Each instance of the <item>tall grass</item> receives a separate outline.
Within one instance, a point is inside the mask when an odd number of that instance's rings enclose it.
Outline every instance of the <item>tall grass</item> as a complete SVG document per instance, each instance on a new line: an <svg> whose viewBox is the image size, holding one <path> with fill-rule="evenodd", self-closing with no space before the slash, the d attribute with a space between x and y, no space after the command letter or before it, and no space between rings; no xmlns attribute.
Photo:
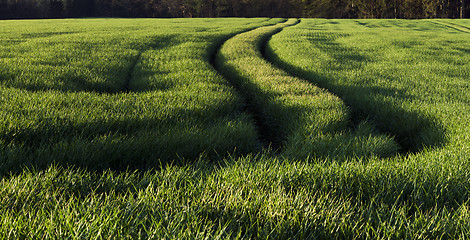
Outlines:
<svg viewBox="0 0 470 240"><path fill-rule="evenodd" d="M314 164L259 155L237 159L230 159L222 165L201 161L185 166L167 166L157 172L91 172L53 167L43 171L28 171L1 181L0 235L9 238L67 238L78 239L87 238L158 239L163 238L178 239L185 238L204 239L208 238L241 239L263 238L276 239L362 239L366 238L383 239L411 239L464 238L469 232L469 211L467 203L456 206L451 200L458 200L457 196L448 196L449 190L462 195L462 189L468 189L468 181L454 181L468 176L469 171L456 173L452 178L441 178L437 176L410 180L411 176L395 163L388 168L374 164L347 163L339 164ZM434 199L443 197L440 201L432 203ZM375 188L379 183L383 184L382 188ZM414 176L421 174L415 171Z"/></svg>

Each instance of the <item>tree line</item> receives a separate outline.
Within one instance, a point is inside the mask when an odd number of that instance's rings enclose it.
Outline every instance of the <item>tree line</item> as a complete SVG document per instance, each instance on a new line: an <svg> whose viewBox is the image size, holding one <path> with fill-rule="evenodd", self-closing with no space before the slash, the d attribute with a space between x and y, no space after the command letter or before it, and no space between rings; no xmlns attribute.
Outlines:
<svg viewBox="0 0 470 240"><path fill-rule="evenodd" d="M406 19L427 18L463 18L470 17L470 0L0 0L0 19L25 19L48 18L91 17L157 17L161 18L180 17L289 17L342 18L402 18Z"/></svg>

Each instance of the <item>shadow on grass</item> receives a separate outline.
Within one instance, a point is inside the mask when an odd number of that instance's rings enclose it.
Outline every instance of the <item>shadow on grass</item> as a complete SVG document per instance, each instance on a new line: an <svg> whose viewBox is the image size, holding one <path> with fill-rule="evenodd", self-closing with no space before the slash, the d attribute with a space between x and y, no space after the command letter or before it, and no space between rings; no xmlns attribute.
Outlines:
<svg viewBox="0 0 470 240"><path fill-rule="evenodd" d="M20 171L25 166L43 169L53 163L62 166L74 166L91 170L111 169L115 170L138 169L142 170L159 167L168 163L192 161L203 155L212 160L216 161L231 154L246 154L260 150L255 130L250 117L235 110L231 113L222 112L220 106L209 106L202 111L186 110L186 109L174 111L172 116L167 116L163 119L142 119L134 116L129 116L125 119L117 119L112 121L105 119L79 123L68 120L38 119L36 123L20 126L16 129L0 134L0 173Z"/></svg>
<svg viewBox="0 0 470 240"><path fill-rule="evenodd" d="M81 33L80 31L69 31L67 32L45 32L27 33L22 34L20 35L24 38L34 38L49 37L53 36L58 35L72 34Z"/></svg>
<svg viewBox="0 0 470 240"><path fill-rule="evenodd" d="M87 76L73 70L67 70L53 79L51 84L34 82L35 83L23 83L15 82L13 73L9 74L6 68L0 72L0 80L8 83L3 86L27 90L35 92L51 90L56 90L64 92L91 92L101 94L118 94L128 92L134 90L129 88L129 84L133 79L135 68L139 61L142 53L148 50L164 49L180 43L181 39L176 35L167 35L165 36L154 36L145 44L132 49L133 50L137 50L140 54L123 59L130 64L124 68L118 65L109 66L106 70L99 73L99 75L106 81L98 82L94 81ZM55 62L46 62L43 64L51 66L57 65ZM83 68L93 72L93 68L83 66ZM142 90L140 89L136 92L153 90L155 89L148 89ZM117 79L114 77L118 72L121 77ZM58 64L58 65L64 67L68 65L65 63Z"/></svg>
<svg viewBox="0 0 470 240"><path fill-rule="evenodd" d="M325 122L320 115L314 116L316 114L326 114L326 109L331 108L332 114L337 114L336 102L325 96L325 93L319 91L320 97L313 93L309 96L305 96L300 93L285 96L275 91L270 91L269 88L276 88L270 85L264 89L255 82L266 76L255 73L246 73L235 64L229 62L233 59L222 54L217 54L216 67L231 83L244 98L247 105L247 110L254 118L261 140L267 148L271 148L288 156L298 159L305 159L309 157L315 157L340 160L375 155L383 157L389 157L397 151L397 146L390 137L383 135L379 136L365 121L361 121L362 127L355 129L347 128L347 123L337 119ZM261 37L257 47L263 56L263 47L271 35ZM311 104L304 105L307 98L311 98ZM273 79L287 75L269 76ZM272 68L267 61L265 64ZM357 56L348 56L355 59ZM297 99L292 101L287 98ZM266 67L260 64L260 68ZM340 114L347 114L346 111ZM374 146L369 148L364 146Z"/></svg>
<svg viewBox="0 0 470 240"><path fill-rule="evenodd" d="M351 122L356 123L360 122L365 119L373 122L378 128L382 132L395 136L396 140L400 145L403 153L412 152L418 152L424 148L442 146L446 140L444 127L435 119L416 110L405 109L387 99L394 98L401 100L410 100L412 96L407 95L403 90L392 88L374 86L356 85L347 85L341 84L327 76L314 71L305 70L300 67L291 64L283 60L275 53L273 49L266 45L266 57L277 66L291 74L303 78L320 87L324 88L338 96L352 109L352 117ZM336 68L339 70L348 69L346 70L360 69L364 62L369 61L366 56L362 56L353 49L346 48L335 42L335 37L324 37L319 39L315 38L314 44L334 58L339 64Z"/></svg>
<svg viewBox="0 0 470 240"><path fill-rule="evenodd" d="M203 111L175 111L172 116L163 120L159 119L141 119L132 117L128 119L109 122L105 120L79 124L69 121L51 123L46 119L40 119L38 124L32 125L18 131L0 134L0 173L17 172L26 166L44 169L52 164L66 167L70 166L99 171L105 169L121 170L134 169L142 170L156 168L169 163L188 162L203 156L212 160L219 160L231 154L242 155L261 150L254 128L251 117L243 113L236 106L231 113L226 113L227 106L206 106ZM133 92L145 92L157 90L170 90L174 85L156 83L152 86L146 82L139 86L135 87L126 82L120 90L90 83L86 79L72 75L67 77L73 84L56 90L67 92L84 91L90 91L96 93L124 94L128 91ZM141 52L147 49L164 49L175 45L184 40L175 35L156 36L151 45L142 47ZM136 77L145 77L151 75L166 74L169 72L154 72L147 70L139 70L137 76L135 67L139 60L137 56L129 67L127 77L130 82ZM219 47L228 37L225 36L214 35L207 54L202 57L208 62ZM41 91L55 88L40 86L29 86L26 90L35 91ZM204 115L208 110L213 117L214 111L219 117L208 119ZM118 68L109 68L108 72L123 71Z"/></svg>

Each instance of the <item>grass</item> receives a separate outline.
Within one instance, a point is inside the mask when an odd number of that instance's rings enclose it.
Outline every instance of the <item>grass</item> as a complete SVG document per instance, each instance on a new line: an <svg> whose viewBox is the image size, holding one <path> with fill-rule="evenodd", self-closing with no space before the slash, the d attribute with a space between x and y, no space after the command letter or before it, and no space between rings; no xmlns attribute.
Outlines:
<svg viewBox="0 0 470 240"><path fill-rule="evenodd" d="M433 22L436 22L434 23L442 24L446 26L454 29L460 31L470 33L470 23L468 20L460 19L462 20L443 19L439 19Z"/></svg>
<svg viewBox="0 0 470 240"><path fill-rule="evenodd" d="M132 28L138 23L151 28L159 21L168 32L177 31L176 26L183 27L175 35L191 54L175 54L180 47L150 48L139 54L127 89L116 91L104 88L74 90L55 84L27 89L19 86L3 85L0 97L2 124L2 151L1 170L5 172L0 183L0 234L2 238L61 239L106 238L143 239L213 239L462 239L469 235L470 165L468 161L470 153L467 118L469 100L468 89L468 33L430 21L382 20L338 20L302 19L299 24L287 27L292 21L279 25L248 31L256 26L276 23L280 20L251 19L181 20L99 20L69 20L73 21L105 21L104 26L90 23L89 28L101 29L115 21L117 26ZM356 149L346 150L344 156L288 151L290 136L315 133L325 136L337 136L338 141L355 143L361 121L368 126L364 134L371 137L390 136L404 148L398 153L388 157L373 154L353 156ZM203 154L190 148L203 149L186 143L208 142L220 137L210 148L226 144L230 150L239 143L251 146L247 154ZM260 150L259 129L264 124L278 129L281 151ZM146 168L155 166L155 154L169 156L186 149L191 157L176 164L162 161L153 171ZM181 140L171 134L167 152L149 146L162 142L158 131L170 133L181 131ZM227 41L216 58L216 66L229 80L217 74L210 64L212 55L226 38L247 31ZM244 135L235 127L211 128L218 123L227 126L231 121L245 123L250 137L232 138ZM202 37L213 31L218 40L197 44L195 35ZM215 83L220 91L210 91L210 97L201 93ZM318 130L313 127L330 122L337 127ZM174 56L194 56L195 62L184 62ZM191 69L185 77L177 77L182 66ZM65 116L72 128L57 127ZM103 85L90 81L91 86L115 85L111 78ZM263 59L263 45L267 42L265 54L277 67ZM197 33L198 23L208 26L206 31ZM18 165L26 160L31 161L29 169ZM139 158L142 167L130 171ZM316 142L303 139L302 144L313 146ZM208 70L200 75L194 65ZM310 116L304 112L315 111L322 114ZM5 21L0 24L22 24L16 21ZM86 115L77 110L84 107L90 113ZM102 124L90 125L96 118ZM229 27L226 21L238 23ZM466 21L454 21L461 26ZM235 133L225 135L231 128ZM104 163L92 159L106 159ZM302 124L315 126L307 129ZM13 66L1 64L4 69ZM290 115L298 117L299 124Z"/></svg>
<svg viewBox="0 0 470 240"><path fill-rule="evenodd" d="M325 157L332 159L344 159L348 157L388 156L392 155L397 151L398 147L393 140L385 135L375 134L374 127L365 121L360 122L355 130L348 129L349 110L342 101L335 96L303 80L290 76L285 72L274 67L262 57L260 49L264 45L266 38L282 28L297 23L294 18L285 23L256 29L236 36L226 42L222 47L218 55L217 62L219 68L233 83L240 91L246 94L251 110L263 125L258 126L264 134L266 142L283 147L282 153L290 158L303 159L310 157L318 158Z"/></svg>
<svg viewBox="0 0 470 240"><path fill-rule="evenodd" d="M0 137L2 144L0 156L3 171L12 171L17 166L47 166L52 162L98 169L114 168L118 169L155 167L162 163L179 159L195 159L204 152L209 158L230 153L247 153L260 148L251 118L242 112L244 105L242 99L212 67L209 61L215 50L225 39L244 30L280 21L280 19L172 20L129 20L93 19L84 20L4 21L2 25L2 53L0 73L1 110Z"/></svg>
<svg viewBox="0 0 470 240"><path fill-rule="evenodd" d="M286 68L335 93L346 101L357 115L373 120L379 127L396 136L401 145L410 150L418 150L424 147L450 146L456 134L465 132L466 126L455 120L455 114L462 111L468 96L465 91L459 91L459 86L465 86L465 80L468 75L465 66L468 57L463 49L468 45L467 33L459 33L453 29L442 26L435 26L432 22L396 21L349 21L341 22L340 29L331 28L332 22L317 20L307 21L296 28L286 29L285 33L277 35L270 43L268 52L273 52L273 60ZM282 45L287 43L303 47L291 48ZM381 31L386 27L390 31ZM304 59L315 59L308 62Z"/></svg>
<svg viewBox="0 0 470 240"><path fill-rule="evenodd" d="M469 46L468 33L427 21L347 20L329 20L313 19L303 21L298 25L284 30L270 41L266 50L270 59L289 71L333 92L343 99L357 117L368 119L381 129L396 137L397 141L409 151L407 155L379 161L370 161L364 164L364 169L371 167L381 169L385 175L395 176L397 169L401 169L408 180L390 179L381 175L365 177L363 172L354 178L376 179L366 184L358 182L357 186L371 191L361 197L369 201L380 199L380 204L390 204L399 203L405 206L416 206L417 210L411 212L434 209L456 211L468 203L468 190L467 181L468 149L467 144L469 128L463 120L468 112L468 93L462 90L468 87L469 72L467 67L468 57L464 49ZM395 190L389 189L385 191L386 195L393 192L392 196L401 196L400 189L406 194L400 200L394 200L380 197L379 190L402 181ZM452 177L452 184L442 184ZM408 185L414 185L413 189L406 190Z"/></svg>
<svg viewBox="0 0 470 240"><path fill-rule="evenodd" d="M168 166L156 172L129 172L119 173L108 171L100 173L52 167L43 172L27 171L2 181L1 234L6 237L20 238L26 236L33 239L46 238L106 238L110 236L121 238L249 238L329 238L411 238L415 239L434 238L460 238L468 234L468 204L452 207L438 202L425 209L420 202L428 198L424 188L415 189L409 180L408 172L382 170L376 167L357 163L339 164L313 164L257 155L259 156L228 160L223 167L202 161L183 167ZM457 190L468 187L468 183L440 179L438 183L446 185L446 191ZM436 183L436 179L432 177L414 181L421 187ZM362 188L366 185L376 186L380 183L385 184L385 188ZM453 176L453 178L468 177L468 171ZM432 192L438 197L446 197L445 191Z"/></svg>

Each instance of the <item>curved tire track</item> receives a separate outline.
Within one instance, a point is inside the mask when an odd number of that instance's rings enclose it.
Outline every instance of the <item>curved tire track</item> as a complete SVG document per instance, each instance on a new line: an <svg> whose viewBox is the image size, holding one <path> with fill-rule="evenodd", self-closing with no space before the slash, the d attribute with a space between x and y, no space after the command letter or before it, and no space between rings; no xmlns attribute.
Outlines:
<svg viewBox="0 0 470 240"><path fill-rule="evenodd" d="M276 149L282 149L282 154L299 159L304 159L310 156L337 158L377 155L382 156L389 156L396 153L398 146L390 137L376 134L373 128L365 122L361 126L361 130L353 132L349 128L349 111L342 100L334 95L286 72L272 65L263 55L263 50L270 37L284 28L298 23L298 19L291 19L286 22L267 27L261 27L251 31L239 34L225 42L217 55L215 63L216 69L224 75L246 99L248 106L248 110L254 117L263 143Z"/></svg>
<svg viewBox="0 0 470 240"><path fill-rule="evenodd" d="M470 28L468 28L468 27L453 23L440 21L438 20L432 20L431 22L435 24L447 27L458 31L466 33L470 33Z"/></svg>
<svg viewBox="0 0 470 240"><path fill-rule="evenodd" d="M354 125L362 119L372 119L380 132L394 136L397 142L400 146L400 153L405 154L418 152L424 149L432 147L441 147L446 142L445 137L445 131L440 122L435 119L422 114L421 112L402 108L398 106L391 106L387 101L375 100L370 95L382 90L379 88L375 89L374 86L344 86L340 84L336 84L334 79L311 70L305 69L296 65L294 61L290 61L282 58L271 48L267 49L269 57L275 65L291 74L298 76L324 88L343 99L352 112L352 116L351 120ZM287 44L296 44L296 42L284 43ZM291 54L286 52L285 54Z"/></svg>

